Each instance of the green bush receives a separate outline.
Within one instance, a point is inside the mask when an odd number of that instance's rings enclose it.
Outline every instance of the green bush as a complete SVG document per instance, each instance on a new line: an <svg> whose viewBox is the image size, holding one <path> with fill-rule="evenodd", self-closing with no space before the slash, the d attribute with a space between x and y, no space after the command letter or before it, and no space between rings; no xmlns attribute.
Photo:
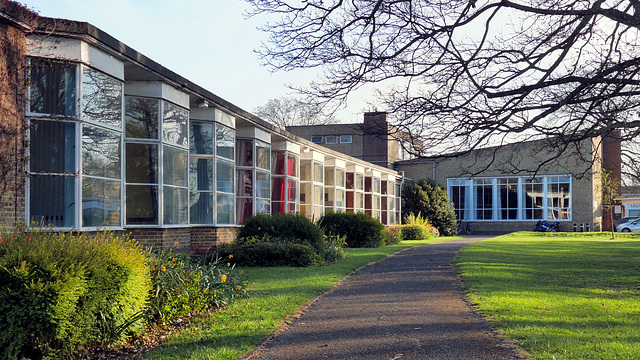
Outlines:
<svg viewBox="0 0 640 360"><path fill-rule="evenodd" d="M324 254L325 250L325 243L323 230L302 214L276 214L272 215L266 214L259 214L246 219L239 231L238 236L239 239L252 239L256 240L265 239L285 239L289 242L308 245L315 249L316 253L320 255Z"/></svg>
<svg viewBox="0 0 640 360"><path fill-rule="evenodd" d="M208 308L226 306L235 298L246 296L246 290L244 284L235 273L231 258L208 258L186 254L176 254L170 251L162 251L150 254L150 264L152 284L152 288L149 306L149 320L151 324L167 324L180 317Z"/></svg>
<svg viewBox="0 0 640 360"><path fill-rule="evenodd" d="M432 237L430 232L424 226L416 225L405 225L400 228L403 240L422 240L427 239Z"/></svg>
<svg viewBox="0 0 640 360"><path fill-rule="evenodd" d="M448 196L445 188L434 180L430 179L422 179L422 180L406 182L403 188L402 195L403 205L402 209L405 214L416 214L421 213L432 225L438 229L440 234L447 236L455 235L457 226L456 221L456 217L453 205Z"/></svg>
<svg viewBox="0 0 640 360"><path fill-rule="evenodd" d="M322 262L319 255L314 248L308 245L276 240L270 241L263 241L263 239L245 238L238 242L221 246L218 251L219 257L232 257L236 264L243 266L258 266L262 267L279 266L306 267L319 265Z"/></svg>
<svg viewBox="0 0 640 360"><path fill-rule="evenodd" d="M146 257L138 244L126 237L115 236L110 232L99 232L92 238L67 232L55 232L50 229L28 229L23 224L14 230L0 230L0 324L4 324L0 336L0 354L3 359L38 358L44 356L54 359L69 358L82 346L111 342L122 338L127 330L134 333L142 329L141 321L150 287Z"/></svg>
<svg viewBox="0 0 640 360"><path fill-rule="evenodd" d="M318 224L322 228L329 234L338 235L346 237L347 246L352 248L367 247L380 247L385 245L386 236L384 230L384 225L377 220L366 214L362 213L326 213L319 219Z"/></svg>

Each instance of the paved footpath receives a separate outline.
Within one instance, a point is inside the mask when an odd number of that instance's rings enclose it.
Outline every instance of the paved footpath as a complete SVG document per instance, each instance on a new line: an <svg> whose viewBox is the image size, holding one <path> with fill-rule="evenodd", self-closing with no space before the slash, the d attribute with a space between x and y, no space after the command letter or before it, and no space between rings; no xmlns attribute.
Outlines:
<svg viewBox="0 0 640 360"><path fill-rule="evenodd" d="M463 246L484 238L473 237L404 250L377 263L359 270L332 291L320 298L306 309L301 316L264 343L254 352L244 358L254 360L311 360L315 359L422 360L519 359L516 353L493 334L483 319L472 311L465 302L450 261Z"/></svg>

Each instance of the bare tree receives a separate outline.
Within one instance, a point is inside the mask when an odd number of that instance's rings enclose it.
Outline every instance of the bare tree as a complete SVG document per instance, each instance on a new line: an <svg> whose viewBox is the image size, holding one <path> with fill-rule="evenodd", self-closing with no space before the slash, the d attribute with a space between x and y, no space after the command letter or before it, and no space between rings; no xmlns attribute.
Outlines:
<svg viewBox="0 0 640 360"><path fill-rule="evenodd" d="M310 102L304 101L300 99L292 97L281 97L268 100L266 104L255 109L254 113L258 116L283 129L291 125L309 125L328 124L336 122L332 115L325 114L321 105Z"/></svg>
<svg viewBox="0 0 640 360"><path fill-rule="evenodd" d="M364 85L375 84L380 90L379 97L397 127L410 133L424 145L422 156L469 151L476 148L544 137L555 137L555 154L559 154L582 140L620 129L626 138L634 138L640 130L638 111L640 95L640 3L636 0L366 0L245 0L254 6L251 15L268 14L279 16L279 20L265 24L263 30L270 33L270 41L258 51L266 65L276 70L323 67L323 75L303 91L327 103L341 105L350 93Z"/></svg>

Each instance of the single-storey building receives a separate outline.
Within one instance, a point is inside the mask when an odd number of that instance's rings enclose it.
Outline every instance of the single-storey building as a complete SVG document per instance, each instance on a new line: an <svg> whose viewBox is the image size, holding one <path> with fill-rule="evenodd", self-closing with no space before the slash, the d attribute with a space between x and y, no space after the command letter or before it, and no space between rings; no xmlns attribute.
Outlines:
<svg viewBox="0 0 640 360"><path fill-rule="evenodd" d="M315 220L327 211L363 211L388 224L395 224L400 216L400 186L402 179L398 172L324 147L275 127L159 64L88 23L42 17L13 2L0 2L0 170L0 225L11 226L15 221L51 225L59 229L86 231L106 228L129 233L142 244L162 247L177 246L180 250L198 253L209 251L219 243L232 240L237 227L248 217L257 213L302 213Z"/></svg>

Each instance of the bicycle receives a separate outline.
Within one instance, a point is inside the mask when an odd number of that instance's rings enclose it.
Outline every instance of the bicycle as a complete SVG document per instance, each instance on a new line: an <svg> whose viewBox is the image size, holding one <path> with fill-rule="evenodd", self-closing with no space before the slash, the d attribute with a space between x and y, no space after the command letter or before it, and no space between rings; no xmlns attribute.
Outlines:
<svg viewBox="0 0 640 360"><path fill-rule="evenodd" d="M466 234L470 235L474 233L475 231L475 225L472 223L468 222L458 221L457 228L457 233L460 234Z"/></svg>

